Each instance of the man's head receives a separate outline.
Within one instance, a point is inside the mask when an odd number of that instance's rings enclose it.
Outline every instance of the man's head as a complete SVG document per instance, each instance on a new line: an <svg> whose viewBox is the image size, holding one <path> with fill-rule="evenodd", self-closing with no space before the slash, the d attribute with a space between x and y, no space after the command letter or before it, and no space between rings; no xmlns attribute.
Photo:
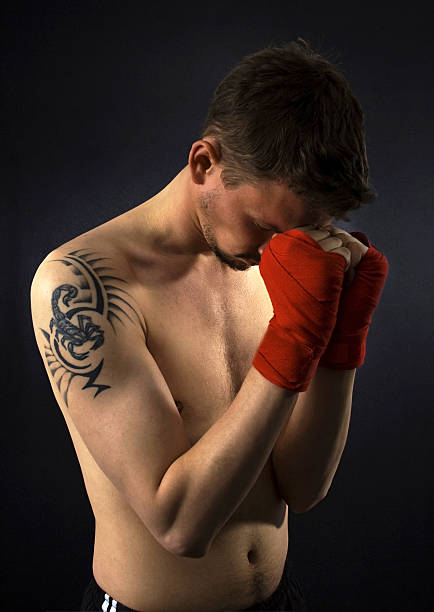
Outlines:
<svg viewBox="0 0 434 612"><path fill-rule="evenodd" d="M200 136L201 140L210 137L217 143L220 157L221 177L225 189L230 190L242 185L257 185L265 181L272 181L286 186L303 201L307 209L338 219L349 220L345 213L375 200L376 194L368 183L368 166L366 154L363 112L343 74L329 61L311 49L305 41L299 38L297 42L268 47L242 59L219 84L215 91Z"/></svg>
<svg viewBox="0 0 434 612"><path fill-rule="evenodd" d="M236 270L246 270L252 265L258 265L263 248L275 233L284 232L297 227L307 225L321 226L331 222L334 218L321 211L311 210L286 184L264 179L254 185L246 183L228 189L223 185L221 161L218 144L210 137L193 143L189 157L189 169L194 191L196 225L206 242L207 248L213 252L221 262Z"/></svg>

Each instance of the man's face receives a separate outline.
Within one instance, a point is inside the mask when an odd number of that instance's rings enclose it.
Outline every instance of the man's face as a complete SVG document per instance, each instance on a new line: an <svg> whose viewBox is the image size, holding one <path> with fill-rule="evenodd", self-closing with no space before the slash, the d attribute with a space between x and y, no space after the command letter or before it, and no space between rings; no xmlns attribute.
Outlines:
<svg viewBox="0 0 434 612"><path fill-rule="evenodd" d="M298 196L286 187L275 182L265 181L258 187L243 185L233 190L226 190L220 185L200 195L199 219L204 237L209 247L221 262L235 270L247 270L253 265L258 265L263 248L275 233L284 232L297 227L311 224L319 226L332 222L333 218L316 212L308 212Z"/></svg>

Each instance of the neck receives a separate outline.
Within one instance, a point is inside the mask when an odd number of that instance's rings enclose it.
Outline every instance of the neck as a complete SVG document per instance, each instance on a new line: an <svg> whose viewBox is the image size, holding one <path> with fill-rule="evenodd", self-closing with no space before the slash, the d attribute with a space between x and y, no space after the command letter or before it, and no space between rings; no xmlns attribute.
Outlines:
<svg viewBox="0 0 434 612"><path fill-rule="evenodd" d="M193 190L190 178L189 166L187 165L174 178L167 186L154 196L134 209L135 219L141 234L151 248L165 255L181 255L192 256L211 252L203 236L197 213L197 197Z"/></svg>

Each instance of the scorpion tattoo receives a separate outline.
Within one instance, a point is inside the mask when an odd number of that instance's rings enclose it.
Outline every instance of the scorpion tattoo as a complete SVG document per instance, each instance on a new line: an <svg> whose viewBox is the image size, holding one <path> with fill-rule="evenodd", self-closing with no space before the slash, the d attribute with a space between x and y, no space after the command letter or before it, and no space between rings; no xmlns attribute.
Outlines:
<svg viewBox="0 0 434 612"><path fill-rule="evenodd" d="M49 330L40 329L45 339L44 349L47 365L67 406L68 404L68 393L72 380L78 376L85 380L84 389L95 389L95 397L110 386L98 382L104 362L103 358L97 360L96 350L104 344L104 330L92 321L91 314L95 313L112 327L115 334L117 325L125 325L125 320L135 321L131 316L140 322L140 316L132 304L132 297L126 289L127 282L118 275L115 268L109 264L111 259L85 249L79 249L53 261L60 262L68 268L69 273L77 277L77 285L66 283L57 286L51 294L52 317L49 324ZM84 350L84 344L92 343L88 350Z"/></svg>
<svg viewBox="0 0 434 612"><path fill-rule="evenodd" d="M55 335L56 340L59 340L59 333L62 336L60 341L62 345L75 359L82 360L86 359L90 352L78 353L73 348L83 346L84 342L92 341L94 342L89 350L95 350L104 344L104 332L97 324L93 323L90 317L82 314L78 314L78 327L72 323L68 317L60 309L58 304L62 291L66 292L62 299L63 304L69 308L70 301L77 295L78 290L75 286L68 284L62 284L53 291L51 301L53 316L50 322L50 332L53 332L53 328L56 328Z"/></svg>

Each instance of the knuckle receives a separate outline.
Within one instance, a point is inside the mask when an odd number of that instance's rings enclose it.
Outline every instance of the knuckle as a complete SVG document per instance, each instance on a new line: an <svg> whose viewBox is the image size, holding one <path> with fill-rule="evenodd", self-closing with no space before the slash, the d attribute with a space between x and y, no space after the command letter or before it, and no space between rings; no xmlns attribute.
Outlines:
<svg viewBox="0 0 434 612"><path fill-rule="evenodd" d="M345 247L339 247L335 249L333 249L333 252L341 255L345 257L345 259L350 260L351 258L351 254L349 250Z"/></svg>

